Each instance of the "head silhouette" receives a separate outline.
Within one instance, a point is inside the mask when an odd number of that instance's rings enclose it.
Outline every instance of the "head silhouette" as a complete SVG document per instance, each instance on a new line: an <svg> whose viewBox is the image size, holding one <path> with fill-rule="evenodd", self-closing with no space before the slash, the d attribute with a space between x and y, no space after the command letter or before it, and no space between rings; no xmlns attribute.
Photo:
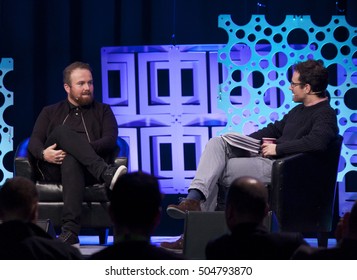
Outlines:
<svg viewBox="0 0 357 280"><path fill-rule="evenodd" d="M117 181L110 196L110 208L109 208L112 219L119 234L128 234L132 233L150 236L160 219L162 195L161 194L158 181L154 176L141 172L136 172L132 173L128 173L120 177Z"/></svg>
<svg viewBox="0 0 357 280"><path fill-rule="evenodd" d="M262 222L268 211L268 195L267 190L263 183L255 178L246 176L235 179L232 183L228 191L226 201L226 218L228 227L231 229L235 226L240 223L262 223Z"/></svg>
<svg viewBox="0 0 357 280"><path fill-rule="evenodd" d="M7 179L6 181L0 190L0 215L1 219L5 221L14 220L21 220L25 222L36 222L37 217L38 205L38 195L36 187L34 183L30 180L26 178L20 177L15 177L11 179Z"/></svg>

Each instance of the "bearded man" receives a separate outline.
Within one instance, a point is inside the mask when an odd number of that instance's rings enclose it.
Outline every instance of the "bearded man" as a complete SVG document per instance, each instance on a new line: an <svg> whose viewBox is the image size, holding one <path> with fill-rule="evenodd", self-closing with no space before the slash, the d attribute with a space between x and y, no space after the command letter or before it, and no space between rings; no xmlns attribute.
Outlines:
<svg viewBox="0 0 357 280"><path fill-rule="evenodd" d="M105 183L110 191L118 178L127 171L125 166L116 166L112 165L117 149L116 143L118 132L117 122L109 105L100 103L94 100L94 88L91 68L89 64L81 62L74 62L65 68L63 72L64 88L67 94L67 98L60 102L43 108L35 123L28 148L32 161L36 167L39 181L61 183L63 187L63 208L61 233L57 239L72 245L79 245L79 239L81 208L83 200L84 187L89 184L98 183Z"/></svg>

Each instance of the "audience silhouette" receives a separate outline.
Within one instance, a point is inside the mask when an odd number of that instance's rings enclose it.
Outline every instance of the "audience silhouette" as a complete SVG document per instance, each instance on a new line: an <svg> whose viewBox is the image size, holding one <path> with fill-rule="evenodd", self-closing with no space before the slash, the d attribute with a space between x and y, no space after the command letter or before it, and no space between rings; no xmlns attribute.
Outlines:
<svg viewBox="0 0 357 280"><path fill-rule="evenodd" d="M126 259L130 260L137 259L151 259L155 260L164 259L181 259L182 257L155 246L150 243L150 237L156 227L160 222L162 195L160 191L158 180L154 176L141 172L135 172L126 174L119 178L115 184L109 198L110 200L109 212L114 224L115 234L115 244L91 255L91 259Z"/></svg>
<svg viewBox="0 0 357 280"><path fill-rule="evenodd" d="M15 260L15 259L30 260L41 260L54 259L58 260L71 259L82 259L82 256L78 249L53 238L40 227L36 225L38 209L38 195L35 184L31 180L21 177L15 177L6 181L0 190L0 218L2 222L0 225L0 259Z"/></svg>
<svg viewBox="0 0 357 280"><path fill-rule="evenodd" d="M336 228L335 235L337 243L335 247L331 248L314 248L310 247L302 246L297 250L292 259L304 259L327 260L357 260L357 200L353 206L350 212L346 212L339 222Z"/></svg>
<svg viewBox="0 0 357 280"><path fill-rule="evenodd" d="M290 259L297 248L302 245L308 245L300 233L270 233L263 224L263 220L269 212L268 197L267 189L262 182L255 178L246 176L235 179L232 183L227 193L225 214L227 225L231 232L218 238L208 243L206 247L206 255L207 259L236 259L259 260L277 260Z"/></svg>

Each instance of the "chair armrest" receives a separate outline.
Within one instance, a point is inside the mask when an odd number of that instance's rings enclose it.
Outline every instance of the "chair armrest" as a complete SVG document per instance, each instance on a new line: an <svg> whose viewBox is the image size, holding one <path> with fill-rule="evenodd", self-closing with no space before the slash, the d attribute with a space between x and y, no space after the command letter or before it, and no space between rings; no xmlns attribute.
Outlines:
<svg viewBox="0 0 357 280"><path fill-rule="evenodd" d="M129 146L127 142L122 138L118 136L117 141L117 145L119 148L119 150L116 157L114 161L114 164L119 165L123 165L128 166L129 150Z"/></svg>
<svg viewBox="0 0 357 280"><path fill-rule="evenodd" d="M23 158L17 157L16 159L15 157L14 168L14 176L19 176L24 177L29 179L34 180L33 175L32 167L27 158Z"/></svg>
<svg viewBox="0 0 357 280"><path fill-rule="evenodd" d="M123 157L129 158L129 146L127 142L122 138L119 136L118 135L117 141L117 145L119 148L119 150L117 156L118 158Z"/></svg>
<svg viewBox="0 0 357 280"><path fill-rule="evenodd" d="M281 229L287 231L298 231L302 232L325 231L331 231L336 181L341 144L340 142L324 153L302 153L286 157L275 161L272 166L270 198L271 209L275 212L280 225Z"/></svg>
<svg viewBox="0 0 357 280"><path fill-rule="evenodd" d="M115 157L114 164L118 166L119 166L123 165L128 166L128 158L126 157L117 157L116 159Z"/></svg>
<svg viewBox="0 0 357 280"><path fill-rule="evenodd" d="M17 148L15 152L14 165L14 176L21 176L30 179L34 181L35 179L35 175L32 167L28 157L28 152L27 148L29 140L29 137L21 142L20 143Z"/></svg>
<svg viewBox="0 0 357 280"><path fill-rule="evenodd" d="M14 164L14 176L20 176L28 178L35 181L35 173L33 168L29 160L29 156L27 148L28 146L29 138L24 139L18 146L15 153ZM116 158L114 160L115 165L123 165L128 166L129 146L125 140L118 136L117 140L117 144L119 148Z"/></svg>
<svg viewBox="0 0 357 280"><path fill-rule="evenodd" d="M315 177L315 174L321 172L321 166L319 163L319 159L310 154L304 153L301 153L289 156L279 159L275 160L272 167L271 182L272 186L282 186L288 182L293 182L296 180L306 181L310 181L310 176Z"/></svg>

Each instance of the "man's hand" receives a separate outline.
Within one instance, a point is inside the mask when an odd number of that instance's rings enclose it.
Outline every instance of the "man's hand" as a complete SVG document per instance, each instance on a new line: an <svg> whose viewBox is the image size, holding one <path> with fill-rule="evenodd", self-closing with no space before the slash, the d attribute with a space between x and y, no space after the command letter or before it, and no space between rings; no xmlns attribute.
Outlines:
<svg viewBox="0 0 357 280"><path fill-rule="evenodd" d="M276 154L276 144L268 143L263 143L261 146L261 150L263 158L264 157L275 156Z"/></svg>
<svg viewBox="0 0 357 280"><path fill-rule="evenodd" d="M66 153L66 152L62 150L56 150L57 144L53 144L45 149L43 152L43 157L44 161L55 164L62 164L64 157L65 159Z"/></svg>

